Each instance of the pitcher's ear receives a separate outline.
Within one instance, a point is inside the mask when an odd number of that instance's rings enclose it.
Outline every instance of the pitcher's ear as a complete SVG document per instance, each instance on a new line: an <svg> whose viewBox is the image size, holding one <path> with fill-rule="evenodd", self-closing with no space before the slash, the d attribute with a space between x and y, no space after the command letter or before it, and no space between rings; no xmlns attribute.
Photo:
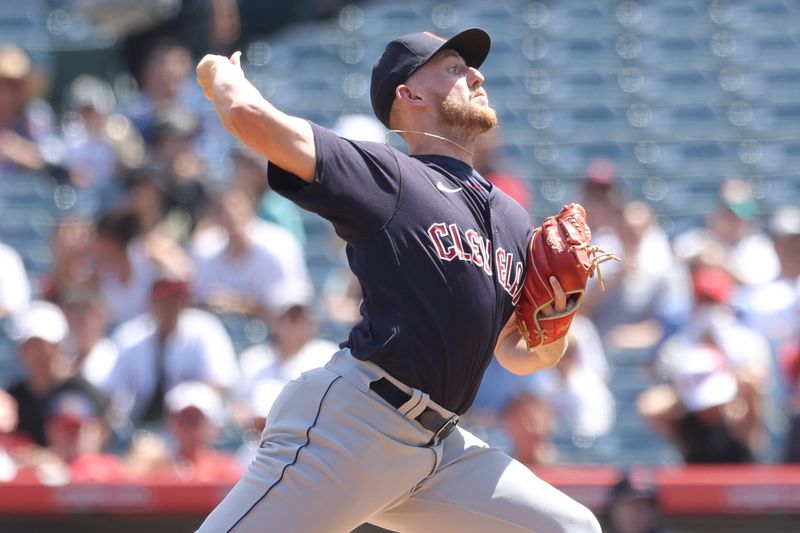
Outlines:
<svg viewBox="0 0 800 533"><path fill-rule="evenodd" d="M417 103L423 100L422 96L407 85L401 84L396 89L396 99L403 101L407 103Z"/></svg>

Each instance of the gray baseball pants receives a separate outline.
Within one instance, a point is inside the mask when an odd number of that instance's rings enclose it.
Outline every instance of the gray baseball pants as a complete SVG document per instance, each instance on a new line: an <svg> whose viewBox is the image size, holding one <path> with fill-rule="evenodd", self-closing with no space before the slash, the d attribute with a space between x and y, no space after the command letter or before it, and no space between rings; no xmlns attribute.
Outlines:
<svg viewBox="0 0 800 533"><path fill-rule="evenodd" d="M456 532L461 533L597 533L601 528L590 510L535 476L529 469L459 427L440 443L428 446L433 434L402 414L368 387L372 381L388 376L379 366L355 359L347 349L339 351L325 367L313 370L288 383L270 411L261 446L245 474L199 528L199 533L346 533L367 522L402 533ZM445 414L445 410L431 402L430 406Z"/></svg>

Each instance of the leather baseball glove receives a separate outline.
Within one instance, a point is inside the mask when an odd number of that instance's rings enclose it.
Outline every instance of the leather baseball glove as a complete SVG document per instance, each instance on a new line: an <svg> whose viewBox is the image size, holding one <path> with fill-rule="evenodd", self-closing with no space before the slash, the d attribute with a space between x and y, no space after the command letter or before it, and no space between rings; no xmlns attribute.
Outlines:
<svg viewBox="0 0 800 533"><path fill-rule="evenodd" d="M518 327L530 350L545 343L549 344L565 336L584 295L587 281L597 271L601 289L603 286L598 264L619 258L592 245L590 229L586 223L586 212L580 204L572 203L563 207L558 215L546 218L540 227L536 227L528 245L527 262L527 271L520 297L515 309ZM542 311L549 307L554 308L555 294L549 281L551 276L555 276L566 294L568 305L566 310L545 316Z"/></svg>

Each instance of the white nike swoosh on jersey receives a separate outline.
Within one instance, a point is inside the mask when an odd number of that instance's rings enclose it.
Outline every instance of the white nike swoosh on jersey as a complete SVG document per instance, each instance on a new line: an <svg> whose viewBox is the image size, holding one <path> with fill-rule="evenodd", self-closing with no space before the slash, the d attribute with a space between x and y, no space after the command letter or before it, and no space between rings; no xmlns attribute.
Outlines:
<svg viewBox="0 0 800 533"><path fill-rule="evenodd" d="M436 184L437 189L441 191L441 192L453 194L453 193L457 193L462 191L461 187L452 188L448 187L440 181L437 181Z"/></svg>

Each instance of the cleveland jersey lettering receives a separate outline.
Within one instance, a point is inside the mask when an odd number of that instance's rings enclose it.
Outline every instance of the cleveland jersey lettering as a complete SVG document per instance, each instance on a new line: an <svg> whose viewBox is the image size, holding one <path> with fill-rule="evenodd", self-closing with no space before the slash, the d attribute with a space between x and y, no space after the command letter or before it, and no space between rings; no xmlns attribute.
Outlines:
<svg viewBox="0 0 800 533"><path fill-rule="evenodd" d="M459 260L472 263L491 277L493 273L492 266L492 242L471 228L462 233L456 224L448 224L440 222L431 225L428 230L428 235L435 248L438 257L445 261ZM505 251L502 247L498 247L494 254L494 261L497 267L498 277L498 282L512 298L512 302L515 306L520 295L524 270L524 265L522 261L514 261L514 253Z"/></svg>

